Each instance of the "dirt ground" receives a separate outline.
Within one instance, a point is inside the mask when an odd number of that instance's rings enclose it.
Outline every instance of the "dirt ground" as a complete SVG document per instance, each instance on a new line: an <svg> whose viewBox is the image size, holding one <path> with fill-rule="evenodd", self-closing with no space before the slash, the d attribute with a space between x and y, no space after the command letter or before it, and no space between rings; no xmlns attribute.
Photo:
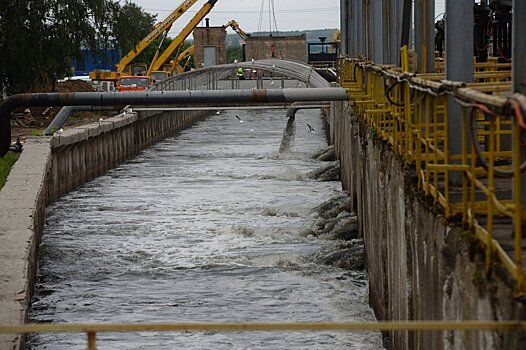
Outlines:
<svg viewBox="0 0 526 350"><path fill-rule="evenodd" d="M41 135L62 107L55 107L49 108L41 107L25 109L27 108L19 109L12 113L11 118L12 142L15 142L18 136L22 142L29 136ZM88 112L75 112L66 122L65 127L72 127L80 125L88 124L92 122L107 118L113 115L112 112L105 111L97 112L86 111ZM88 82L81 80L66 80L68 81L58 82L55 87L55 92L61 92L65 93L72 92L92 92L96 91Z"/></svg>

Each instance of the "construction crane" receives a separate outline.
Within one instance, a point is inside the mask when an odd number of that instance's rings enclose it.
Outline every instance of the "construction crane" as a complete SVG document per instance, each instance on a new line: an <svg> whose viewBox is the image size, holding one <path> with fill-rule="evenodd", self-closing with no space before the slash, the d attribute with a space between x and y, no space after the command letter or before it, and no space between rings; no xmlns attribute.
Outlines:
<svg viewBox="0 0 526 350"><path fill-rule="evenodd" d="M242 30L239 25L235 20L232 20L223 26L224 28L231 27L243 40L247 40L250 36L251 35L247 33Z"/></svg>
<svg viewBox="0 0 526 350"><path fill-rule="evenodd" d="M172 54L183 44L185 40L199 23L203 20L206 15L211 11L215 4L219 0L209 0L194 16L165 50L149 67L147 75L154 71L159 71L163 65L167 62Z"/></svg>
<svg viewBox="0 0 526 350"><path fill-rule="evenodd" d="M116 71L96 71L90 72L90 79L94 80L117 81L120 76L125 75L133 74L133 68L130 64L138 55L163 33L167 33L170 29L173 23L185 13L194 4L199 0L186 0L159 23L155 25L151 32L136 45L136 47L126 54L116 65Z"/></svg>
<svg viewBox="0 0 526 350"><path fill-rule="evenodd" d="M189 59L194 52L194 44L187 48L187 49L177 56L177 58L173 60L171 67L170 73L173 74L176 72L178 73L182 73L185 71L184 70L179 63Z"/></svg>

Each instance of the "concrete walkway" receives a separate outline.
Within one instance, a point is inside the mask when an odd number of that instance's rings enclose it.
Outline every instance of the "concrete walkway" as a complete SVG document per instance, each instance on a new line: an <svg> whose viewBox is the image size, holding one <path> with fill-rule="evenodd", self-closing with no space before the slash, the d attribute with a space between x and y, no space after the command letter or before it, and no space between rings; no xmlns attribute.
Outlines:
<svg viewBox="0 0 526 350"><path fill-rule="evenodd" d="M5 186L0 192L0 324L25 323L27 310L30 301L31 291L35 281L36 250L40 239L40 230L43 210L38 210L45 205L44 179L48 171L49 162L51 155L50 138L31 138L26 141L23 152L11 171ZM25 337L14 334L12 335L0 335L0 349L4 350L18 349L23 346Z"/></svg>

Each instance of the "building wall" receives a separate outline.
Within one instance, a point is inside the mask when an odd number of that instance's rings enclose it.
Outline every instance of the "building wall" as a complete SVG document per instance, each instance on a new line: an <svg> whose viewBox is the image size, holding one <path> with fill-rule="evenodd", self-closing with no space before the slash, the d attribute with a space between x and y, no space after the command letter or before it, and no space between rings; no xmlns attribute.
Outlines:
<svg viewBox="0 0 526 350"><path fill-rule="evenodd" d="M224 27L196 27L193 32L194 42L194 60L196 68L202 68L204 63L204 47L216 47L216 64L226 64L226 31Z"/></svg>
<svg viewBox="0 0 526 350"><path fill-rule="evenodd" d="M300 36L292 36L286 37L282 36L262 37L251 37L246 40L245 52L247 61L262 59L268 59L272 58L292 60L307 63L308 58L307 53L307 46L306 35L304 34Z"/></svg>

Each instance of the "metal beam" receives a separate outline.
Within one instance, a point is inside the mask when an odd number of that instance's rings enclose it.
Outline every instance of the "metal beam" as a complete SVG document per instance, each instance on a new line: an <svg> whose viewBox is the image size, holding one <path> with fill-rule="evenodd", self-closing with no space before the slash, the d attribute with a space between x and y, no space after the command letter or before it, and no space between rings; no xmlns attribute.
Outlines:
<svg viewBox="0 0 526 350"><path fill-rule="evenodd" d="M46 93L22 94L10 96L0 104L0 157L4 156L8 151L11 141L11 135L10 118L11 112L17 108L24 107L80 106L94 106L161 105L196 104L213 103L218 106L225 104L279 103L303 101L344 101L349 99L344 88L316 88L300 89L274 89L224 90L171 91L152 91L116 93L112 92Z"/></svg>
<svg viewBox="0 0 526 350"><path fill-rule="evenodd" d="M417 71L420 73L430 73L434 72L434 54L435 50L434 39L434 20L435 0L415 0L414 6L415 10L415 43L417 55Z"/></svg>
<svg viewBox="0 0 526 350"><path fill-rule="evenodd" d="M459 81L468 83L473 82L473 56L474 38L473 34L474 16L473 12L474 0L446 0L446 26L445 30L446 42L446 80ZM448 96L448 135L449 155L461 154L462 150L461 117L461 106L455 101L453 97ZM450 179L452 184L460 184L461 180L461 173L452 173Z"/></svg>

